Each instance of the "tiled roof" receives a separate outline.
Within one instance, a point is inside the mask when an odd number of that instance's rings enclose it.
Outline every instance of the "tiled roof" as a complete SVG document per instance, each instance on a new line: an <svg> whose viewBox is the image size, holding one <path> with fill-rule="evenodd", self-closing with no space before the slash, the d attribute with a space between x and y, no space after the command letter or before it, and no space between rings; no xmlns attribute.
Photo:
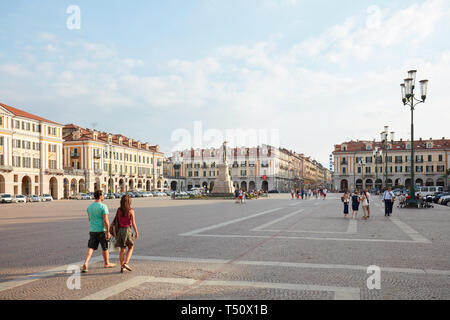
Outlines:
<svg viewBox="0 0 450 320"><path fill-rule="evenodd" d="M10 112L17 116L18 116L35 120L54 124L61 125L61 124L55 122L29 113L27 112L8 105L4 104L0 102L0 106L1 106L6 109Z"/></svg>
<svg viewBox="0 0 450 320"><path fill-rule="evenodd" d="M341 152L372 151L376 148L382 148L382 143L375 141L349 141L335 146L334 152ZM443 138L439 140L434 139L428 140L414 140L414 150L433 150L450 149L450 139ZM394 141L394 142L390 150L396 151L409 150L406 145L410 144L410 141L401 140L399 141ZM342 151L342 146L346 144L346 150ZM432 147L428 149L428 143L432 143ZM368 144L370 146L370 150L367 149Z"/></svg>
<svg viewBox="0 0 450 320"><path fill-rule="evenodd" d="M97 140L108 144L108 136L111 135L112 139L112 144L118 146L123 146L128 147L128 143L131 139L120 134L109 134L105 132L98 132ZM65 141L86 141L93 140L94 131L87 129L82 128L73 124L68 124L64 126L64 129L78 129L81 134L79 139L74 139L72 135L70 135L64 138ZM138 148L138 141L133 140L132 147L138 149L147 150L143 147L148 144L141 142L141 148ZM157 146L149 146L149 151L160 152L156 150ZM122 145L119 144L119 138L122 138Z"/></svg>

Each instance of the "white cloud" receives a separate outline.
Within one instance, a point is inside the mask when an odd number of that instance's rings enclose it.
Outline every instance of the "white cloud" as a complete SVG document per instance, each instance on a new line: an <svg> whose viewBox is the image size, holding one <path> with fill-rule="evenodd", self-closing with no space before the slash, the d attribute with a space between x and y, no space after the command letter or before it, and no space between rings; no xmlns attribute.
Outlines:
<svg viewBox="0 0 450 320"><path fill-rule="evenodd" d="M333 63L344 63L349 62L353 59L366 60L374 55L377 49L384 49L396 46L406 46L410 44L419 44L433 32L438 24L448 13L445 0L427 0L420 5L416 4L387 16L380 10L368 10L369 16L366 17L366 22L363 26L358 24L356 17L350 17L343 24L339 24L322 33L319 37L307 39L293 48L291 55L300 59L306 55L313 57L318 55Z"/></svg>
<svg viewBox="0 0 450 320"><path fill-rule="evenodd" d="M11 77L17 78L22 78L30 76L30 73L23 65L19 64L2 64L4 65L0 65L0 72L2 72Z"/></svg>

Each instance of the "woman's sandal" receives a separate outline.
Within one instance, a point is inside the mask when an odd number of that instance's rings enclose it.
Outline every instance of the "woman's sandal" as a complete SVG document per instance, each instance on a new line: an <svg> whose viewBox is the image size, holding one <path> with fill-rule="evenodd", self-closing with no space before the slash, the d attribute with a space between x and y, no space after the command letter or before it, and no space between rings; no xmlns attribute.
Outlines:
<svg viewBox="0 0 450 320"><path fill-rule="evenodd" d="M128 264L123 264L122 267L123 268L127 269L128 271L132 271L132 268L127 265Z"/></svg>

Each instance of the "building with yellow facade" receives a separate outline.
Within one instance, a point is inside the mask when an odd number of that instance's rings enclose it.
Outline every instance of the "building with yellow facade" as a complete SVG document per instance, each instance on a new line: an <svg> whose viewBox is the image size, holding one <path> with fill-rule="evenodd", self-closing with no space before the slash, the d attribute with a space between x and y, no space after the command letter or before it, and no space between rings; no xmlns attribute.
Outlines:
<svg viewBox="0 0 450 320"><path fill-rule="evenodd" d="M411 152L411 141L402 139L398 141L388 142L385 149L381 142L371 141L351 141L336 145L333 152L334 158L334 165L333 186L340 191L366 188L380 190L388 186L396 186L409 188L411 184L410 158ZM450 140L444 137L440 139L433 139L425 140L421 139L414 141L415 163L414 161L415 179L413 183L417 186L440 186L447 187L448 170L450 163ZM384 149L381 156L374 153L376 149Z"/></svg>
<svg viewBox="0 0 450 320"><path fill-rule="evenodd" d="M63 125L40 117L0 102L0 193L31 195L51 194L55 200L62 197L63 183L63 163L62 150L63 146L62 131Z"/></svg>
<svg viewBox="0 0 450 320"><path fill-rule="evenodd" d="M163 190L167 187L163 175L164 154L159 151L159 146L137 141L119 134L113 134L82 128L72 124L64 126L63 130L64 148L63 152L64 180L64 194L66 198L80 193L91 192L100 189L106 192L149 191Z"/></svg>

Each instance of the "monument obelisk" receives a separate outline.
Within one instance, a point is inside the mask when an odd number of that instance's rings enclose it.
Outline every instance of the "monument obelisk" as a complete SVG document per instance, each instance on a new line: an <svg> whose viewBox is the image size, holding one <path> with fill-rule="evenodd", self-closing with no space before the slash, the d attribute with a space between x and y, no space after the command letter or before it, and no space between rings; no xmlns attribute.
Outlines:
<svg viewBox="0 0 450 320"><path fill-rule="evenodd" d="M224 163L218 164L218 168L219 174L215 180L213 189L212 194L214 196L233 196L233 188L229 172L227 160L227 153L226 142L224 142L222 147L223 151L222 159Z"/></svg>

